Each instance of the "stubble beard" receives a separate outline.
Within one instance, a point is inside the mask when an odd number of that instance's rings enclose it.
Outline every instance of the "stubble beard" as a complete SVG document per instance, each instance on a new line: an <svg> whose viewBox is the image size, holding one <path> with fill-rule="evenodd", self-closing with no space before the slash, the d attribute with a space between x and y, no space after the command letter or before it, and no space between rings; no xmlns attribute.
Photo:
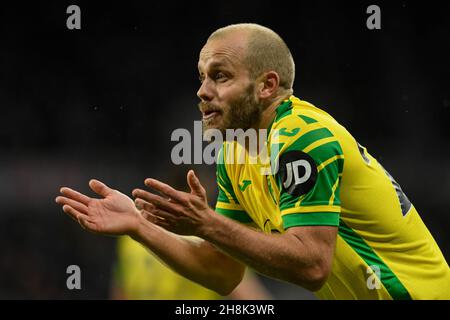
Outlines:
<svg viewBox="0 0 450 320"><path fill-rule="evenodd" d="M222 118L220 123L216 125L210 124L206 121L202 121L203 128L203 132L209 129L218 129L224 138L227 129L240 129L247 130L251 128L256 128L261 120L263 111L263 106L256 100L254 93L254 84L250 84L241 96L236 100L231 102L229 108L226 110L222 110Z"/></svg>

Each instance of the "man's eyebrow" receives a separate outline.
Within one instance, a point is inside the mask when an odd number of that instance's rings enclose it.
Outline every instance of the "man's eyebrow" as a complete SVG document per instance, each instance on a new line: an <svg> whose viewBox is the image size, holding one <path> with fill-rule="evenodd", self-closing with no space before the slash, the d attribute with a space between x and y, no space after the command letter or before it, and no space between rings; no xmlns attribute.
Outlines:
<svg viewBox="0 0 450 320"><path fill-rule="evenodd" d="M219 67L224 66L227 64L225 60L223 59L222 59L215 61L211 62L210 66L211 68L215 68Z"/></svg>
<svg viewBox="0 0 450 320"><path fill-rule="evenodd" d="M215 60L208 65L208 66L210 69L224 67L233 67L234 65L231 60L228 59L224 57ZM200 63L198 66L200 71ZM202 65L205 66L205 64Z"/></svg>

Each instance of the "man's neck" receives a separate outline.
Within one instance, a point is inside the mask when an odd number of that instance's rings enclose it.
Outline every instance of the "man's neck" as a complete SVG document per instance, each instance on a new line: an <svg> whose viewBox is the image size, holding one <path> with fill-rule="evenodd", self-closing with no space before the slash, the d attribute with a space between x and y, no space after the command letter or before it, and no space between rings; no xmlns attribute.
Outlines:
<svg viewBox="0 0 450 320"><path fill-rule="evenodd" d="M261 120L258 126L258 129L269 129L270 124L274 121L273 120L276 116L276 110L281 103L285 100L289 98L291 94L285 94L277 97L273 99L273 101L266 109L262 114Z"/></svg>

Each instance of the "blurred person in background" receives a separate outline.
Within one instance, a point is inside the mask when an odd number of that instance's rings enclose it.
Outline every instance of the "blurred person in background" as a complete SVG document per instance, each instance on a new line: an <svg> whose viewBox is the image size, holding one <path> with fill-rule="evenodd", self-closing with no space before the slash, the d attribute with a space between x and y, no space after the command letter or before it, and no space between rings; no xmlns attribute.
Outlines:
<svg viewBox="0 0 450 320"><path fill-rule="evenodd" d="M223 299L224 297L200 285L185 278L168 268L141 244L128 237L120 237L117 243L117 260L114 267L113 275L111 299L140 300L146 299L157 300L216 300ZM269 292L251 271L247 272L239 286L225 298L239 300L267 300L272 298Z"/></svg>

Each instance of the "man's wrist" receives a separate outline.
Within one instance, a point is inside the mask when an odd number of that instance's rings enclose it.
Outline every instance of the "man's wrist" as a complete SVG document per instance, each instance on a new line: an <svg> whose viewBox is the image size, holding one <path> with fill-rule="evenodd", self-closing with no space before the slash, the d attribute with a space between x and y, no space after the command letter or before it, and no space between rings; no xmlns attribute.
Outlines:
<svg viewBox="0 0 450 320"><path fill-rule="evenodd" d="M136 225L134 229L130 231L128 235L133 239L137 241L142 238L145 231L145 230L149 228L149 224L151 224L150 222L146 220L144 216L139 211L136 215Z"/></svg>
<svg viewBox="0 0 450 320"><path fill-rule="evenodd" d="M218 230L219 230L222 223L220 214L219 214L212 209L210 208L209 216L208 217L199 229L198 235L197 236L206 240L210 240L214 238L214 235L217 235Z"/></svg>

